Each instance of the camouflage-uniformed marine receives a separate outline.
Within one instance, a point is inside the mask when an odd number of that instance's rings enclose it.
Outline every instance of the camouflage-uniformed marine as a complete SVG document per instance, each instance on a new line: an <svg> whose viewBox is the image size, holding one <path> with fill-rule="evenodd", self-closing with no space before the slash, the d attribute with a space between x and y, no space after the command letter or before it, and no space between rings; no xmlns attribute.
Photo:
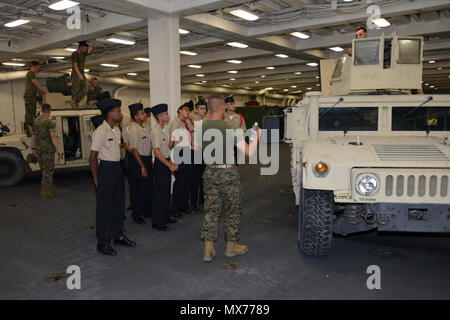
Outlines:
<svg viewBox="0 0 450 320"><path fill-rule="evenodd" d="M25 133L29 136L31 136L31 128L33 124L36 114L37 96L37 90L36 86L31 82L36 78L36 74L31 70L27 72L25 80L25 91L23 96L25 103L25 123L24 125L25 129Z"/></svg>
<svg viewBox="0 0 450 320"><path fill-rule="evenodd" d="M51 132L55 132L56 124L51 118L46 116L40 115L34 121L33 129L33 133L35 137L35 141L37 157L39 165L42 175L41 186L44 193L52 193L53 185L53 176L55 165L55 155L56 149L52 142L50 134Z"/></svg>
<svg viewBox="0 0 450 320"><path fill-rule="evenodd" d="M94 87L96 88L89 87L89 89L87 93L87 100L86 104L91 105L95 105L97 101L97 97L99 96L102 91L102 89L100 86Z"/></svg>
<svg viewBox="0 0 450 320"><path fill-rule="evenodd" d="M91 49L86 42L80 42L78 50L72 53L71 59L72 63L72 72L71 76L72 80L72 99L74 104L73 107L79 107L79 103L86 95L88 91L88 86L85 74L85 62L87 55L89 55ZM75 62L79 71L84 80L80 80L78 75L74 68ZM88 49L82 49L86 47Z"/></svg>
<svg viewBox="0 0 450 320"><path fill-rule="evenodd" d="M225 241L238 241L240 237L240 226L243 204L242 193L240 183L240 175L238 167L234 165L234 157L233 150L226 150L226 144L224 140L224 161L215 165L207 165L203 177L205 200L204 209L205 213L203 221L203 228L201 236L202 240L207 241L218 241L219 218L223 213L224 223ZM234 128L220 120L205 120L202 125L203 134L209 129L217 129L221 131L225 141L226 137L226 129L234 130ZM235 138L234 145L238 144L244 138L243 134ZM208 143L202 142L203 151L207 147Z"/></svg>

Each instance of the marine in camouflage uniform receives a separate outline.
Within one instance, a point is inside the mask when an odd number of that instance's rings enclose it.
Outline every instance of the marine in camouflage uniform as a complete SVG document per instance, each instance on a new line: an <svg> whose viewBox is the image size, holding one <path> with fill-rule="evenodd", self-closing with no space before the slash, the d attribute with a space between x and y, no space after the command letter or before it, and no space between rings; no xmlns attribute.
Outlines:
<svg viewBox="0 0 450 320"><path fill-rule="evenodd" d="M98 85L98 81L96 77L93 77L91 80L91 84L87 92L87 99L86 104L89 105L95 105L97 101L97 97L101 94L102 90L102 88ZM94 85L95 83L95 87Z"/></svg>
<svg viewBox="0 0 450 320"><path fill-rule="evenodd" d="M31 69L27 72L25 80L25 91L23 96L25 104L25 118L24 129L27 136L31 136L33 123L36 116L37 95L38 87L32 82L36 80L36 75L40 70L40 66L38 62L34 61L31 64ZM40 86L39 90L44 90ZM46 91L42 91L43 94Z"/></svg>
<svg viewBox="0 0 450 320"><path fill-rule="evenodd" d="M85 60L91 49L86 42L80 42L78 50L74 52L71 57L72 63L72 72L71 76L72 80L72 107L79 108L79 104L82 99L87 95L88 90L88 86L85 74ZM84 80L80 80L79 76L75 70L74 65L75 63L79 71Z"/></svg>
<svg viewBox="0 0 450 320"><path fill-rule="evenodd" d="M45 197L48 196L53 196L53 177L55 165L55 155L56 149L52 142L50 134L51 132L55 132L56 124L49 116L41 115L34 120L33 130L33 134L35 138L36 152L39 165L42 174L41 185L41 196Z"/></svg>

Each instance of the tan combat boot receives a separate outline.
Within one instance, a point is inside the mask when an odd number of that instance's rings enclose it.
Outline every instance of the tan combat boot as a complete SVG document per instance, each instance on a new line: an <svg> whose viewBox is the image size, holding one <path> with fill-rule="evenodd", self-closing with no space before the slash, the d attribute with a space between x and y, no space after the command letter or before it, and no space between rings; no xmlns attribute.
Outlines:
<svg viewBox="0 0 450 320"><path fill-rule="evenodd" d="M204 252L203 261L206 262L211 262L216 254L213 241L205 241L205 245Z"/></svg>
<svg viewBox="0 0 450 320"><path fill-rule="evenodd" d="M47 196L50 197L54 197L55 195L55 193L53 191L53 186L48 186L47 189Z"/></svg>
<svg viewBox="0 0 450 320"><path fill-rule="evenodd" d="M43 186L41 186L41 198L47 198L49 197L48 193L47 189L48 191L47 187Z"/></svg>
<svg viewBox="0 0 450 320"><path fill-rule="evenodd" d="M237 255L241 255L247 253L248 249L248 247L244 245L240 245L236 242L238 241L228 241L225 253L225 256L229 257L233 257Z"/></svg>

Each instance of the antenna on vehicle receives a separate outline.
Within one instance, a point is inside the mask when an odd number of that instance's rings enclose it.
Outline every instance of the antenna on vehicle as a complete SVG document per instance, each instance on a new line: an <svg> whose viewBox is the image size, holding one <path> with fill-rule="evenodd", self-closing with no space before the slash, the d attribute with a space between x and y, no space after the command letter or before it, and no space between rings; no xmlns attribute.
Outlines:
<svg viewBox="0 0 450 320"><path fill-rule="evenodd" d="M434 99L433 98L432 96L429 96L426 101L421 104L409 112L402 116L402 118L404 118L415 111L416 110L430 101Z"/></svg>
<svg viewBox="0 0 450 320"><path fill-rule="evenodd" d="M332 109L337 105L345 100L344 99L343 97L340 97L338 101L331 107L330 108L325 110L326 111L319 112L319 115L323 115L322 116L329 112Z"/></svg>

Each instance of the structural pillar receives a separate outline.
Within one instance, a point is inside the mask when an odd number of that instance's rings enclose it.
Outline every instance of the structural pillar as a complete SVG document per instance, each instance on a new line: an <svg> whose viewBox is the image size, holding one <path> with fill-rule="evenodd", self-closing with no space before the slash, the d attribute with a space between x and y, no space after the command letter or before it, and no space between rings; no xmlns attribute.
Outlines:
<svg viewBox="0 0 450 320"><path fill-rule="evenodd" d="M151 106L162 103L168 104L168 109L171 120L177 116L177 110L181 103L180 55L179 20L178 16L173 17L171 16L162 15L157 17L152 17L148 19L149 64L150 96Z"/></svg>

